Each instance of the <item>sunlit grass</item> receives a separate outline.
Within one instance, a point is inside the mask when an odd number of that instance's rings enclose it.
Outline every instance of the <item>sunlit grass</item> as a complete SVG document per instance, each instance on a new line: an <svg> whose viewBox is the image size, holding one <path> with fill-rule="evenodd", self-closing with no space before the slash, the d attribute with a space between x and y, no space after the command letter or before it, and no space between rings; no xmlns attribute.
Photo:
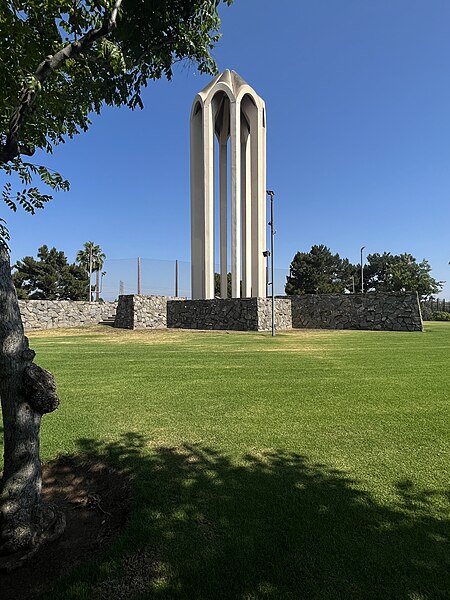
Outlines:
<svg viewBox="0 0 450 600"><path fill-rule="evenodd" d="M93 569L79 570L59 593L62 598L90 598L101 592L101 581L108 578L102 564L116 565L118 586L128 578L125 559L143 548L158 559L140 575L148 582L145 598L293 598L430 599L450 597L450 486L448 477L450 452L450 323L428 324L426 333L330 331L293 331L278 334L174 331L125 331L106 328L37 332L29 336L39 364L55 373L62 402L60 409L43 420L42 451L44 461L63 453L98 453L134 473L134 512L128 530L104 562Z"/></svg>

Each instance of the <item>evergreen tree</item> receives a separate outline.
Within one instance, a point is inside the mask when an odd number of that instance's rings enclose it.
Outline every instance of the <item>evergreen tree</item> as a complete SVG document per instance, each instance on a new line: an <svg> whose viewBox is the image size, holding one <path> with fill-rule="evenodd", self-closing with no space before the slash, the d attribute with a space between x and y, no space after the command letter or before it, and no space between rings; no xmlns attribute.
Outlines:
<svg viewBox="0 0 450 600"><path fill-rule="evenodd" d="M69 264L63 251L59 251L54 247L50 249L44 245L38 249L37 260L30 256L25 257L14 265L13 281L19 298L26 299L69 300L86 300L88 277L84 269L75 264Z"/></svg>
<svg viewBox="0 0 450 600"><path fill-rule="evenodd" d="M220 273L215 272L214 275L214 294L216 298L220 298L221 296L221 277ZM227 272L227 297L231 299L232 293L232 283L231 272Z"/></svg>
<svg viewBox="0 0 450 600"><path fill-rule="evenodd" d="M415 257L408 253L404 253L399 255L393 255L387 251L382 254L376 253L367 255L367 262L364 268L365 289L369 291L388 292L417 292L420 298L425 299L439 292L442 288L443 282L438 281L430 275L431 267L425 258L419 264Z"/></svg>
<svg viewBox="0 0 450 600"><path fill-rule="evenodd" d="M297 252L292 261L290 267L290 274L287 278L285 289L286 294L291 295L329 293L343 293L348 290L351 284L352 267L347 259L341 259L339 254L332 254L329 248L324 245L313 245L309 252Z"/></svg>

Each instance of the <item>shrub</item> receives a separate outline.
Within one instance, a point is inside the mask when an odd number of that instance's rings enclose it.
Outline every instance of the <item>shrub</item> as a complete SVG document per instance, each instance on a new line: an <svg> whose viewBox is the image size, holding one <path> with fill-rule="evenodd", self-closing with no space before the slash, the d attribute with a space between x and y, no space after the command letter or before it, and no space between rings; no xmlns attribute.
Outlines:
<svg viewBox="0 0 450 600"><path fill-rule="evenodd" d="M450 312L440 311L434 313L434 320L439 321L450 321Z"/></svg>

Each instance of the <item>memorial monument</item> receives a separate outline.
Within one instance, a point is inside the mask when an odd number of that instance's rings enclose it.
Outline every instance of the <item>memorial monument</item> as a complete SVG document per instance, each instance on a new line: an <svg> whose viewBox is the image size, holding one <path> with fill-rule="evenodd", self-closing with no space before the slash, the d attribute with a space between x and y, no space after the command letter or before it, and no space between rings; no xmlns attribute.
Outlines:
<svg viewBox="0 0 450 600"><path fill-rule="evenodd" d="M265 257L266 251L266 119L264 102L248 84L234 71L226 70L195 96L190 117L192 299L172 298L165 296L120 295L115 326L129 328L172 328L210 330L271 331L297 328L421 331L423 327L417 293L395 294L318 294L267 298ZM214 275L215 251L219 254L221 282L220 298L214 299ZM231 258L232 298L227 298L227 284L228 262ZM273 192L267 192L273 201Z"/></svg>
<svg viewBox="0 0 450 600"><path fill-rule="evenodd" d="M221 298L227 298L227 269L229 253L231 258L232 297L241 298L241 279L242 283L242 297L266 297L266 271L263 253L266 248L266 119L264 102L248 84L235 72L227 69L195 96L190 119L191 187L191 233L192 299L214 299L214 234L216 217L218 222L220 256ZM218 202L214 202L216 186L218 190ZM218 174L215 167L218 163Z"/></svg>

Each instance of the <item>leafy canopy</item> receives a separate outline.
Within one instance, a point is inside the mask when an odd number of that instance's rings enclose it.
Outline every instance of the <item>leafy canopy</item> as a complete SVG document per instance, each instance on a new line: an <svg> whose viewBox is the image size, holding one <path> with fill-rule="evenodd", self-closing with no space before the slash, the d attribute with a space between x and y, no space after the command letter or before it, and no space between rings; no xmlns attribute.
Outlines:
<svg viewBox="0 0 450 600"><path fill-rule="evenodd" d="M415 257L408 253L404 253L399 255L393 255L387 251L382 254L376 253L367 255L367 263L364 267L365 288L368 290L384 292L403 292L410 291L417 292L421 298L426 298L439 292L442 288L442 282L438 281L430 275L431 267L426 259L418 263Z"/></svg>
<svg viewBox="0 0 450 600"><path fill-rule="evenodd" d="M15 285L18 297L23 299L74 300L82 300L86 298L88 287L88 276L84 269L77 265L68 263L65 254L54 247L50 249L44 245L38 249L37 260L28 255L14 265L13 281Z"/></svg>
<svg viewBox="0 0 450 600"><path fill-rule="evenodd" d="M352 265L346 258L341 259L338 253L333 255L328 247L321 245L314 245L309 252L297 252L292 261L285 288L286 294L291 295L310 293L341 293L353 291L353 286L358 293L361 289L361 265ZM389 252L369 254L363 267L364 287L364 292L416 292L423 299L439 292L442 288L442 282L436 280L430 275L431 267L426 259L418 263L415 257L408 253L393 255Z"/></svg>
<svg viewBox="0 0 450 600"><path fill-rule="evenodd" d="M9 180L3 188L2 198L12 211L19 206L32 213L43 206L52 196L40 192L36 185L31 185L34 175L54 190L68 190L69 184L62 176L23 158L33 155L37 148L51 153L55 146L89 128L91 113L100 113L104 105L114 106L143 107L141 92L148 82L164 77L171 80L174 63L184 59L191 61L203 73L215 73L216 66L210 52L219 37L220 20L218 14L219 0L3 0L0 4L0 143L0 169L8 176L16 175L13 181L21 186L18 190ZM4 220L0 218L0 240L9 240ZM228 5L233 0L222 0Z"/></svg>
<svg viewBox="0 0 450 600"><path fill-rule="evenodd" d="M347 259L341 259L339 254L332 254L329 248L323 245L312 245L310 252L297 252L291 263L290 271L285 288L286 294L293 295L319 293L342 293L349 287L351 276L352 267Z"/></svg>
<svg viewBox="0 0 450 600"><path fill-rule="evenodd" d="M102 269L106 256L103 252L100 246L95 244L91 241L87 241L89 242L84 243L82 250L78 251L76 258L76 262L85 270L88 272L91 270L92 272L99 271Z"/></svg>

